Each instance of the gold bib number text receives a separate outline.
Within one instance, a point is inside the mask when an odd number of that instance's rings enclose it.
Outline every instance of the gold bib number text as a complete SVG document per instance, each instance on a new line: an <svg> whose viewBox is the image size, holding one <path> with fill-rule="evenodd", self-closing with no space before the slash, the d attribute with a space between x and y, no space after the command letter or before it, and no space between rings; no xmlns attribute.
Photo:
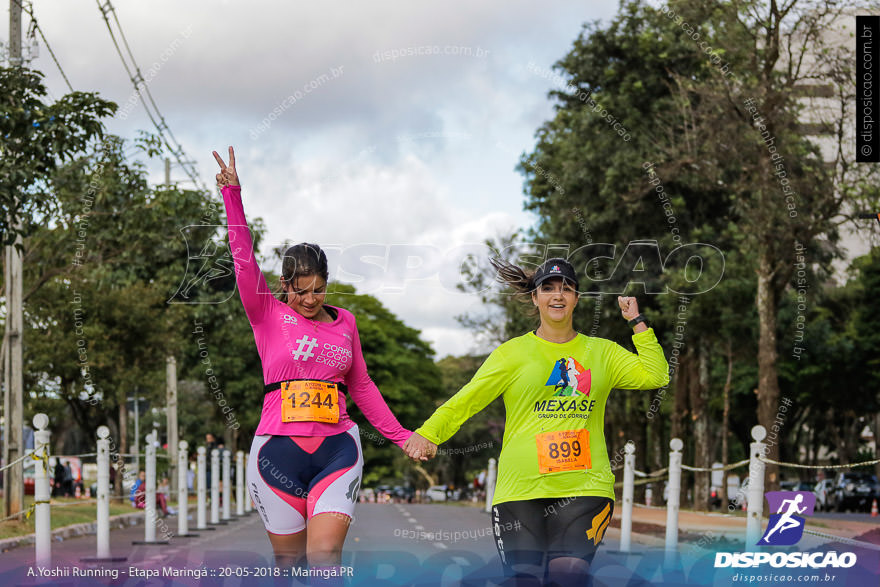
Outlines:
<svg viewBox="0 0 880 587"><path fill-rule="evenodd" d="M288 381L282 383L281 389L282 399L282 422L314 422L337 423L339 418L338 392L335 384L321 381Z"/></svg>
<svg viewBox="0 0 880 587"><path fill-rule="evenodd" d="M539 471L542 474L567 471L591 469L591 460L589 438L589 431L581 429L581 430L552 431L536 435Z"/></svg>

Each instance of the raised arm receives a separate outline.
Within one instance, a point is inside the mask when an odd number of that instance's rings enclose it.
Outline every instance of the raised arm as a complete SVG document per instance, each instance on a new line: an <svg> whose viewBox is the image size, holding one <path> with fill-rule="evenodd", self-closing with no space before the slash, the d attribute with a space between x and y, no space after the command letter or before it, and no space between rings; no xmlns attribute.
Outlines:
<svg viewBox="0 0 880 587"><path fill-rule="evenodd" d="M643 321L633 325L633 333L632 340L637 350L637 354L628 351L616 343L612 343L609 350L608 367L612 373L612 387L622 389L653 389L663 387L669 383L669 366L653 330L647 327ZM618 300L624 320L632 320L640 315L635 297L619 297Z"/></svg>
<svg viewBox="0 0 880 587"><path fill-rule="evenodd" d="M235 266L236 281L244 308L251 324L256 325L268 315L274 303L274 298L256 260L253 248L253 241L246 220L241 199L241 188L235 166L235 158L233 148L229 146L229 165L225 163L215 150L213 154L220 167L220 172L216 176L217 183L221 190L226 211L230 248Z"/></svg>

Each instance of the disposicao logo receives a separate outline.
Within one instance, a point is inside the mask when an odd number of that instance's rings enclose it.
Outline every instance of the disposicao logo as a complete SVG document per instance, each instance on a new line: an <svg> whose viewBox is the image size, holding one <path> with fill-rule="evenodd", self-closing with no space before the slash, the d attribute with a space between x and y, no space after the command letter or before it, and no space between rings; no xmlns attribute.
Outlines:
<svg viewBox="0 0 880 587"><path fill-rule="evenodd" d="M803 536L806 521L803 516L813 516L815 504L815 495L810 492L773 491L765 494L771 512L766 530L756 545L763 546L790 546L796 544ZM739 553L717 552L714 563L714 567L754 568L766 563L775 568L827 568L849 568L857 563L857 555L851 552L841 553L830 552L749 552Z"/></svg>
<svg viewBox="0 0 880 587"><path fill-rule="evenodd" d="M800 491L793 492L785 491L775 491L764 494L771 510L777 512L770 515L768 526L758 545L767 545L786 546L795 544L802 538L806 520L802 516L813 516L815 504L815 496L812 492Z"/></svg>

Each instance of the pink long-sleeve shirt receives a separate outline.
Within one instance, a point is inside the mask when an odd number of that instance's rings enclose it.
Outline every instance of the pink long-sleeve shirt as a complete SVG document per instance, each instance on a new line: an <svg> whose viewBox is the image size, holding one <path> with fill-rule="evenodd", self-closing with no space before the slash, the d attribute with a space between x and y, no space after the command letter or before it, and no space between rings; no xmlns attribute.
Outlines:
<svg viewBox="0 0 880 587"><path fill-rule="evenodd" d="M234 261L237 285L245 311L252 326L266 384L295 379L312 379L345 383L351 396L371 424L385 437L401 447L413 432L402 427L390 410L367 372L354 316L345 309L337 308L337 318L330 324L306 318L275 298L271 292L255 258L253 243L243 210L240 186L226 186L222 190L227 217L230 246ZM281 422L281 389L265 394L260 422L256 435L327 436L344 432L355 425L346 412L345 393L339 392L339 419L337 423L309 422Z"/></svg>

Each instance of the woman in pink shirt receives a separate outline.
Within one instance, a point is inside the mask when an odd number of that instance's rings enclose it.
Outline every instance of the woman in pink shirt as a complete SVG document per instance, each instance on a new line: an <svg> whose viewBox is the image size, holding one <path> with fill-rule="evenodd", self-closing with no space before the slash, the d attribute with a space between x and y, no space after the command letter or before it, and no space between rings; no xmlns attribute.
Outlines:
<svg viewBox="0 0 880 587"><path fill-rule="evenodd" d="M248 489L268 533L278 567L300 564L304 554L312 569L327 569L332 575L341 563L341 552L357 498L364 463L357 427L346 412L346 390L373 426L388 439L401 447L412 433L399 424L367 373L354 315L344 309L324 304L328 274L326 254L316 245L304 243L288 248L282 262L281 301L272 294L254 256L252 240L241 203L241 189L235 167L234 151L230 146L228 166L217 153L213 153L221 169L216 178L223 195L227 216L230 247L234 260L237 284L244 309L251 324L262 365L265 387L262 414L250 452L247 474Z"/></svg>

